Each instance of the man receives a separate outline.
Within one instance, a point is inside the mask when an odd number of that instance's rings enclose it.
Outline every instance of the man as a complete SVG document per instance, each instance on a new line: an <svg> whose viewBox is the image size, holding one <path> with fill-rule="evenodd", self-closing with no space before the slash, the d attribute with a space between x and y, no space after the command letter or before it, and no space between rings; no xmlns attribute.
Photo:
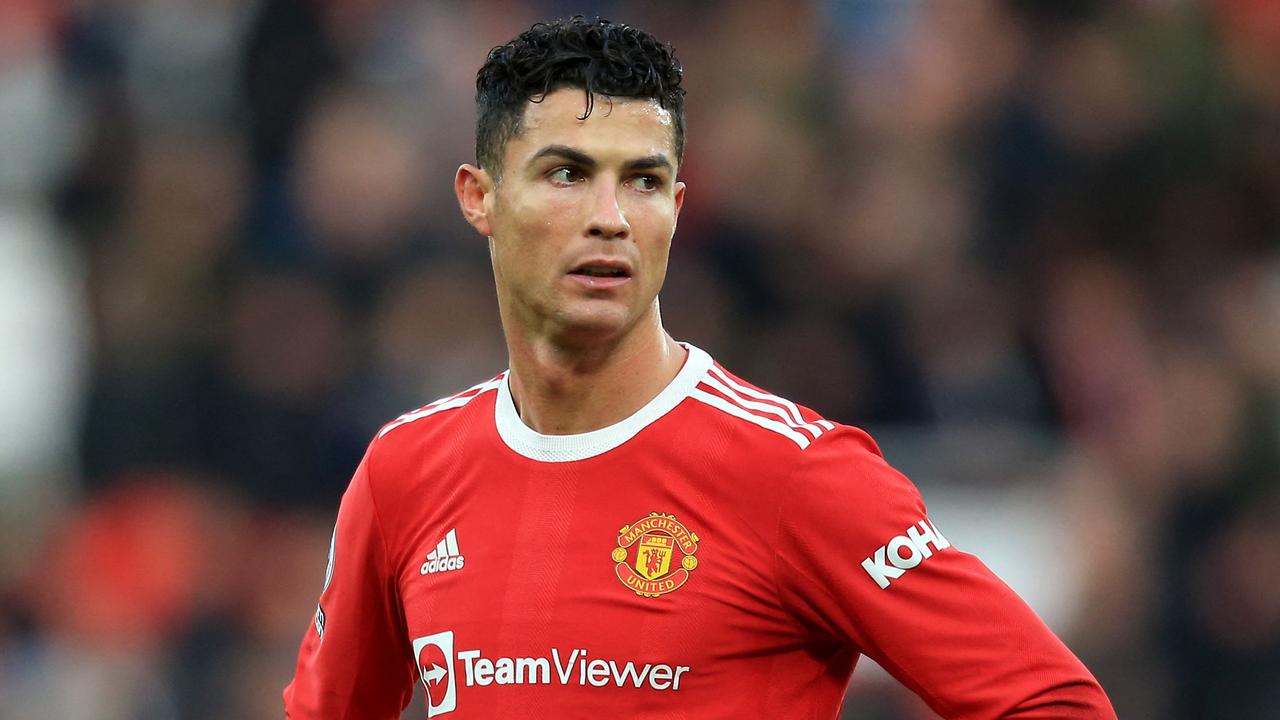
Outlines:
<svg viewBox="0 0 1280 720"><path fill-rule="evenodd" d="M677 180L684 140L682 73L669 47L636 28L579 18L535 27L491 52L478 77L477 166L462 165L454 183L464 217L488 240L511 369L489 381L400 417L379 431L342 501L314 626L307 631L285 703L290 718L398 718L419 681L426 690L428 718L575 717L790 718L835 717L857 657L871 656L947 718L1112 718L1115 714L1093 677L1016 596L974 557L955 549L933 523L913 485L887 465L869 436L758 389L663 332L657 300L686 187Z"/></svg>

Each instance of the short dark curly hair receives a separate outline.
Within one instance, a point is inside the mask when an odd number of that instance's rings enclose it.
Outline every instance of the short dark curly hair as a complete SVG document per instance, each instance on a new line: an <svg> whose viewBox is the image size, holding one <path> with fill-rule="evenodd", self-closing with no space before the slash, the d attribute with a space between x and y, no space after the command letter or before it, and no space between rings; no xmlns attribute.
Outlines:
<svg viewBox="0 0 1280 720"><path fill-rule="evenodd" d="M685 134L683 72L670 44L659 42L653 35L637 28L599 18L589 20L579 16L548 23L537 23L507 44L493 48L477 75L477 110L476 155L478 164L498 176L505 143L520 131L527 101L540 102L547 94L565 87L584 89L587 105L582 120L591 115L595 95L657 100L674 118L674 148L678 163L683 157Z"/></svg>

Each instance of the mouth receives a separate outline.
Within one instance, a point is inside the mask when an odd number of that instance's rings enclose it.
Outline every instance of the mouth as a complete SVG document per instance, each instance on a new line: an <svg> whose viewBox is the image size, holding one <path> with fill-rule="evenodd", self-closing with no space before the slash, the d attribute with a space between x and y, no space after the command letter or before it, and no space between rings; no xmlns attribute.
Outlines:
<svg viewBox="0 0 1280 720"><path fill-rule="evenodd" d="M611 293L619 290L630 282L632 274L631 266L624 261L609 259L590 259L572 268L567 274L566 280L596 297L600 293Z"/></svg>
<svg viewBox="0 0 1280 720"><path fill-rule="evenodd" d="M624 263L613 261L601 261L593 260L581 264L569 271L570 275L592 278L627 278L631 276L630 268Z"/></svg>

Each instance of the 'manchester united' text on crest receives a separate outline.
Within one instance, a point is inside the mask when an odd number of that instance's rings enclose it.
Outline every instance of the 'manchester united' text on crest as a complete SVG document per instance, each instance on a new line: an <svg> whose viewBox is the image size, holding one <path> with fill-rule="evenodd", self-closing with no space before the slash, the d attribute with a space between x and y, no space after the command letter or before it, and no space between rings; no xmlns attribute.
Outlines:
<svg viewBox="0 0 1280 720"><path fill-rule="evenodd" d="M615 563L615 573L621 582L640 596L657 597L680 588L699 563L695 555L698 548L699 537L690 531L672 515L655 512L633 524L622 527L617 539L618 545L612 552L612 558Z"/></svg>

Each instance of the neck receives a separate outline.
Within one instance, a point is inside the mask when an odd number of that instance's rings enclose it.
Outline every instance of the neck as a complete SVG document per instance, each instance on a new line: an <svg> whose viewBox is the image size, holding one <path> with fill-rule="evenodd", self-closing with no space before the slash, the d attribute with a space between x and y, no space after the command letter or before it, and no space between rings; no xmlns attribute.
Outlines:
<svg viewBox="0 0 1280 720"><path fill-rule="evenodd" d="M511 367L508 379L512 397L522 421L530 428L542 434L555 435L583 433L609 426L630 416L659 394L678 373L688 352L665 333L655 312L652 323L642 323L616 341L569 345L547 338L526 338L507 333Z"/></svg>

